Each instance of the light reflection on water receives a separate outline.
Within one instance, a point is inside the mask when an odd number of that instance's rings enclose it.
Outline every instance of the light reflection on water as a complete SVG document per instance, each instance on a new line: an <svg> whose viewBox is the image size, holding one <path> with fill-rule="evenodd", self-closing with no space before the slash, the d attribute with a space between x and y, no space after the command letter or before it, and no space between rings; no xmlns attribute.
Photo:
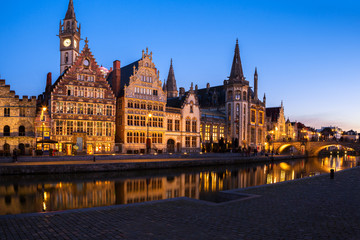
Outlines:
<svg viewBox="0 0 360 240"><path fill-rule="evenodd" d="M255 165L242 165L201 168L134 172L130 173L99 173L83 174L15 176L3 176L0 181L0 215L63 210L134 203L180 197L188 197L199 199L201 195L207 193L274 183L307 177L329 172L331 168L337 171L356 166L359 161L359 157L348 156L344 157L329 157L306 159Z"/></svg>

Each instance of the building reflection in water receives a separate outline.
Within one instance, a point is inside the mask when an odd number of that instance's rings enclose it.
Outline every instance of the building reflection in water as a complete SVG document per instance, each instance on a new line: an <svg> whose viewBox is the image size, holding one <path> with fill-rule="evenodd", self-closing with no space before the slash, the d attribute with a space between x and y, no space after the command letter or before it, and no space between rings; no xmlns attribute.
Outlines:
<svg viewBox="0 0 360 240"><path fill-rule="evenodd" d="M356 166L359 157L343 156L345 157L333 156L317 159L303 159L295 161L276 163L272 163L248 167L244 166L238 166L216 171L212 169L193 173L180 173L172 174L168 171L162 174L166 176L130 178L105 180L46 183L26 184L0 184L0 215L34 212L52 211L114 205L117 204L126 204L166 199L178 197L188 197L198 199L203 194L233 189L269 184L306 177L328 172L332 169L336 171Z"/></svg>

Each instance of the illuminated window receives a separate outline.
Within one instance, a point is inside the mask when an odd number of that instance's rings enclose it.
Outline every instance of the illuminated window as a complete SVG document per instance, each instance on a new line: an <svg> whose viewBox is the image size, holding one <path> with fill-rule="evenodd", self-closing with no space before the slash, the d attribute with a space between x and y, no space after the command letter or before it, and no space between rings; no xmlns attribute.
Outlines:
<svg viewBox="0 0 360 240"><path fill-rule="evenodd" d="M163 118L161 118L158 119L159 121L158 125L161 129L163 126Z"/></svg>
<svg viewBox="0 0 360 240"><path fill-rule="evenodd" d="M83 112L83 104L79 103L78 105L77 112L79 114L83 114L84 110Z"/></svg>
<svg viewBox="0 0 360 240"><path fill-rule="evenodd" d="M206 125L205 128L205 141L209 141L210 139L210 125Z"/></svg>
<svg viewBox="0 0 360 240"><path fill-rule="evenodd" d="M255 125L256 119L256 111L252 109L251 110L251 123L254 123Z"/></svg>
<svg viewBox="0 0 360 240"><path fill-rule="evenodd" d="M200 128L200 137L202 142L203 138L203 131L202 133L203 127L201 126L203 126L201 123Z"/></svg>
<svg viewBox="0 0 360 240"><path fill-rule="evenodd" d="M224 139L224 127L220 127L220 131L219 138L222 139L220 138Z"/></svg>
<svg viewBox="0 0 360 240"><path fill-rule="evenodd" d="M261 126L264 122L264 112L260 111L259 112L259 124L261 124Z"/></svg>
<svg viewBox="0 0 360 240"><path fill-rule="evenodd" d="M213 130L212 135L213 141L216 142L218 141L218 131L217 133L218 129L218 126L214 125L212 127L212 132Z"/></svg>

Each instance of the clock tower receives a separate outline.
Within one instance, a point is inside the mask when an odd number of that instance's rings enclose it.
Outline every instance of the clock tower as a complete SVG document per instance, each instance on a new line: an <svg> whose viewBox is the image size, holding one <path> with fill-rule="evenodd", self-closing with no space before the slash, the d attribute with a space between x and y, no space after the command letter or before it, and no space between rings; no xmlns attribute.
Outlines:
<svg viewBox="0 0 360 240"><path fill-rule="evenodd" d="M75 62L75 60L79 53L79 43L81 39L80 36L81 25L78 26L78 22L77 22L74 10L73 4L73 0L70 0L69 3L67 12L63 21L60 20L59 30L60 46L60 75Z"/></svg>

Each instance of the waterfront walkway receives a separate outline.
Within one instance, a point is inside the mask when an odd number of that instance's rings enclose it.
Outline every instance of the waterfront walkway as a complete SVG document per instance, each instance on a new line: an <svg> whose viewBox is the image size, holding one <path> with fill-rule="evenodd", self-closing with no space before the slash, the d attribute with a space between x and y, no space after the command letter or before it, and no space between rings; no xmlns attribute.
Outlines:
<svg viewBox="0 0 360 240"><path fill-rule="evenodd" d="M253 198L235 200L218 204L185 198L181 198L154 202L58 212L52 213L0 216L0 239L197 239L343 239L360 239L360 167L335 173L335 179L329 179L329 174L287 182L235 191L235 193L248 194Z"/></svg>
<svg viewBox="0 0 360 240"><path fill-rule="evenodd" d="M247 163L255 163L272 161L270 159L281 160L287 160L293 158L304 158L304 156L298 156L278 155L273 157L261 156L255 156L245 157L238 153L230 153L216 154L212 153L206 154L175 154L171 155L167 154L155 155L114 155L80 156L48 157L21 157L15 163L9 158L0 158L0 175L13 174L36 174L69 173L92 172L114 171L137 170L150 169L173 168L187 167L208 166Z"/></svg>

